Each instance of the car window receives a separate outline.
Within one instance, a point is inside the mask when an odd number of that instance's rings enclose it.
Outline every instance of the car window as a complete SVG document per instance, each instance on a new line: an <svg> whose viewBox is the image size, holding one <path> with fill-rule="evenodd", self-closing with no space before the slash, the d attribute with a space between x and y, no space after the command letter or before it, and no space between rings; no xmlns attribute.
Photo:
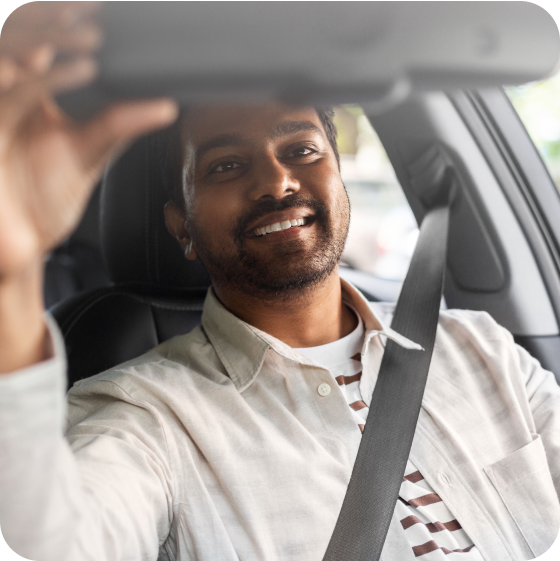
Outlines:
<svg viewBox="0 0 560 561"><path fill-rule="evenodd" d="M523 123L546 164L556 185L560 189L560 72L549 79L520 86L506 88L506 92Z"/></svg>
<svg viewBox="0 0 560 561"><path fill-rule="evenodd" d="M351 202L351 215L350 230L342 260L342 266L373 277L377 280L385 283L390 293L383 292L383 298L396 297L397 292L390 290L393 284L395 291L405 277L418 235L417 223L396 177L387 155L377 135L360 107L344 105L336 108L335 121L338 131L338 144L341 160L341 174ZM379 293L379 282L370 291L375 294ZM359 283L357 278L350 278L367 291L367 286Z"/></svg>

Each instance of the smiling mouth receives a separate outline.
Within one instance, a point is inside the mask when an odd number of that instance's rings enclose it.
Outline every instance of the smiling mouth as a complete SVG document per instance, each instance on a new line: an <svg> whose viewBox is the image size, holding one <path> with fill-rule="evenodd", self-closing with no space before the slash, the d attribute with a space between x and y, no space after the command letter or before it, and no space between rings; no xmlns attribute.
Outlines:
<svg viewBox="0 0 560 561"><path fill-rule="evenodd" d="M252 231L253 234L258 237L261 236L265 236L269 234L303 226L307 224L307 218L298 218L296 219L286 220L267 225L263 227L257 228Z"/></svg>

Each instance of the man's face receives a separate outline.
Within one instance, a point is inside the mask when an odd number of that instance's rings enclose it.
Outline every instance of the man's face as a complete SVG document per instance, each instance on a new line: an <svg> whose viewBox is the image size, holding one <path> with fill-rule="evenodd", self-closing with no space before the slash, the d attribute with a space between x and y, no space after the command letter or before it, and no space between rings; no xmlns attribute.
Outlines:
<svg viewBox="0 0 560 561"><path fill-rule="evenodd" d="M217 286L225 286L264 299L287 297L318 284L332 273L340 260L348 230L350 213L349 201L341 179L335 155L316 112L313 108L295 108L277 104L256 106L229 106L197 107L189 110L184 124L185 146L184 187L187 210L186 223L196 251Z"/></svg>

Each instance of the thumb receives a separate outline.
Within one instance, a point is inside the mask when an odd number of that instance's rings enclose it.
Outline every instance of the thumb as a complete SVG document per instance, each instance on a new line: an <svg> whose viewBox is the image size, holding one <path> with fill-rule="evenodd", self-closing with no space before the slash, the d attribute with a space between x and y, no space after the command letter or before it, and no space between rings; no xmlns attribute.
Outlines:
<svg viewBox="0 0 560 561"><path fill-rule="evenodd" d="M83 164L87 170L97 170L103 167L114 153L130 140L154 130L170 125L177 118L178 112L178 106L176 102L170 99L160 99L147 101L133 101L115 104L110 107L92 120L76 129L76 145L81 154Z"/></svg>

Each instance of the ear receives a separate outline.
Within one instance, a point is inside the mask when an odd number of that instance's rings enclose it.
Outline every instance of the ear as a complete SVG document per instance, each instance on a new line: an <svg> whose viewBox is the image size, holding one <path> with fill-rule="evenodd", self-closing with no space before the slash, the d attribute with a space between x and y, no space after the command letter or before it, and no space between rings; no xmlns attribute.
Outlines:
<svg viewBox="0 0 560 561"><path fill-rule="evenodd" d="M180 244L187 259L192 260L197 259L197 254L192 242L186 223L185 211L172 201L166 203L164 209L165 223L168 231Z"/></svg>

